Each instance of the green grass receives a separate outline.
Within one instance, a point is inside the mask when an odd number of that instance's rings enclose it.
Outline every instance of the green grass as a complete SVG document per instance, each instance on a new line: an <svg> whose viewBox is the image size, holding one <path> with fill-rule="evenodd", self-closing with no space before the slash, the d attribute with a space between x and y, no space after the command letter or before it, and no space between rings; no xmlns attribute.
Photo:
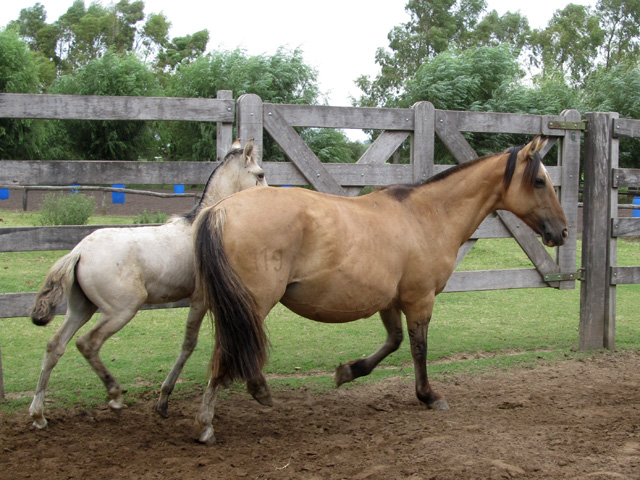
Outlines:
<svg viewBox="0 0 640 480"><path fill-rule="evenodd" d="M443 379L462 374L478 374L497 369L530 368L538 364L588 355L577 351L579 312L579 287L573 290L527 289L442 294L437 298L429 335L429 373L431 378ZM332 374L337 364L371 354L384 342L385 331L378 316L346 324L322 324L303 319L279 304L273 309L266 322L272 345L270 360L265 370L273 389L306 388L322 392L333 387ZM180 351L187 309L142 311L124 328L105 344L101 351L104 361L128 392L125 397L128 403L159 393L159 387ZM0 340L7 398L0 408L10 411L24 412L33 395L47 341L61 324L63 317L57 317L46 327L35 327L28 318L0 319ZM77 350L73 339L52 375L47 394L47 408L81 405L85 408L103 404L106 394L103 385ZM0 253L0 292L35 291L49 267L63 252ZM460 265L460 269L526 268L532 265L512 239L480 240ZM618 349L640 349L640 285L617 287L616 345ZM206 382L206 370L213 342L211 325L205 320L197 348L184 370L174 396L191 395L201 391ZM379 381L392 376L413 379L413 368L407 339L398 351L391 355L369 377L357 380L356 384ZM618 241L619 265L640 265L640 241ZM0 211L1 224L25 225L29 214L6 214ZM81 330L80 335L94 324L94 320ZM109 216L96 223L107 223Z"/></svg>

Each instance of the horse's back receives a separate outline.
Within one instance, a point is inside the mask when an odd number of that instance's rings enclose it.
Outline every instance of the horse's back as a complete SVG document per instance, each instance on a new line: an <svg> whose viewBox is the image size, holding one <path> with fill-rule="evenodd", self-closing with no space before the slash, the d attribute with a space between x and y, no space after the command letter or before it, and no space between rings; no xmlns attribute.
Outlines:
<svg viewBox="0 0 640 480"><path fill-rule="evenodd" d="M80 242L73 251L80 253L81 259L77 267L77 279L86 295L101 308L119 308L118 304L131 303L132 308L135 303L160 303L189 296L193 289L193 250L191 236L183 234L184 227L178 221L158 226L127 228L108 228L97 230Z"/></svg>
<svg viewBox="0 0 640 480"><path fill-rule="evenodd" d="M216 207L225 209L224 245L231 265L252 292L269 307L279 300L300 315L317 320L335 322L349 321L368 316L386 307L393 301L402 272L404 253L401 249L388 249L389 238L398 234L392 225L380 225L379 209L392 208L385 205L382 197L370 199L332 196L303 189L271 187L246 191L225 200Z"/></svg>

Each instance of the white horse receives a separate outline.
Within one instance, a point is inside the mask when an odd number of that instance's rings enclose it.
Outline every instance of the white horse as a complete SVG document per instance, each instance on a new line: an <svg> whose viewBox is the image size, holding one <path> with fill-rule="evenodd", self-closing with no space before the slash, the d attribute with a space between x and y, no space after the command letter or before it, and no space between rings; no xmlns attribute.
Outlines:
<svg viewBox="0 0 640 480"><path fill-rule="evenodd" d="M201 297L195 290L194 250L192 233L194 220L200 211L231 194L257 185L266 186L264 171L257 163L252 140L242 149L239 138L233 144L222 163L210 175L199 204L188 214L173 218L164 225L133 228L106 228L98 230L87 236L69 253L57 261L50 269L43 285L37 294L31 317L35 325L47 325L53 318L56 306L64 295L68 301L65 321L49 341L44 355L40 377L29 411L36 428L45 428L47 424L44 414L44 398L50 375L70 340L99 308L101 314L100 319L86 334L77 339L77 347L106 386L110 400L109 407L118 412L123 407L122 388L99 357L99 350L106 340L125 326L144 304L155 304L178 301L188 297L190 301L185 337L179 357L163 384L156 411L166 418L168 398L184 365L196 346L199 329L206 312ZM263 378L249 383L247 388L260 403L271 405L271 396Z"/></svg>

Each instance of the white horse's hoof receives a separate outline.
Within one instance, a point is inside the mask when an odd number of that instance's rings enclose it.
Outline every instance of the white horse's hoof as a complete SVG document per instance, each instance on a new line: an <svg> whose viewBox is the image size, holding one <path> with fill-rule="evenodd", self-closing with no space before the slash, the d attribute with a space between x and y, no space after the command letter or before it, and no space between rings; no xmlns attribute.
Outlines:
<svg viewBox="0 0 640 480"><path fill-rule="evenodd" d="M210 427L206 427L200 435L198 441L201 443L208 445L213 445L215 442L215 438L214 431L213 427L209 426Z"/></svg>
<svg viewBox="0 0 640 480"><path fill-rule="evenodd" d="M34 427L41 430L46 428L48 424L46 418L42 415L38 416L32 415L33 420L34 418L33 427Z"/></svg>
<svg viewBox="0 0 640 480"><path fill-rule="evenodd" d="M120 397L120 399L113 399L108 402L108 405L110 409L117 413L121 412L123 408L123 401Z"/></svg>

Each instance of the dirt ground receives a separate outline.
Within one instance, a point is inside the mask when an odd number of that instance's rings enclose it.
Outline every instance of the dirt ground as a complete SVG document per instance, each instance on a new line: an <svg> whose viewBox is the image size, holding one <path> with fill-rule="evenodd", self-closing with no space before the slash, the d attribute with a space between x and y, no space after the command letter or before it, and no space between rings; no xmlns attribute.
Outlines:
<svg viewBox="0 0 640 480"><path fill-rule="evenodd" d="M640 479L640 352L598 354L583 360L570 360L529 369L516 369L479 376L460 376L436 383L435 388L447 397L451 410L434 412L418 406L411 381L397 377L374 385L361 385L320 394L300 389L274 392L275 406L270 408L260 406L246 394L237 390L218 403L214 421L217 443L209 448L192 440L193 419L199 407L200 396L170 402L171 417L163 420L151 411L156 399L149 398L125 409L118 417L105 406L91 411L80 408L74 410L48 409L49 427L43 431L34 431L26 411L10 415L0 412L0 479L46 478L51 479L233 479L238 478L287 479Z"/></svg>

